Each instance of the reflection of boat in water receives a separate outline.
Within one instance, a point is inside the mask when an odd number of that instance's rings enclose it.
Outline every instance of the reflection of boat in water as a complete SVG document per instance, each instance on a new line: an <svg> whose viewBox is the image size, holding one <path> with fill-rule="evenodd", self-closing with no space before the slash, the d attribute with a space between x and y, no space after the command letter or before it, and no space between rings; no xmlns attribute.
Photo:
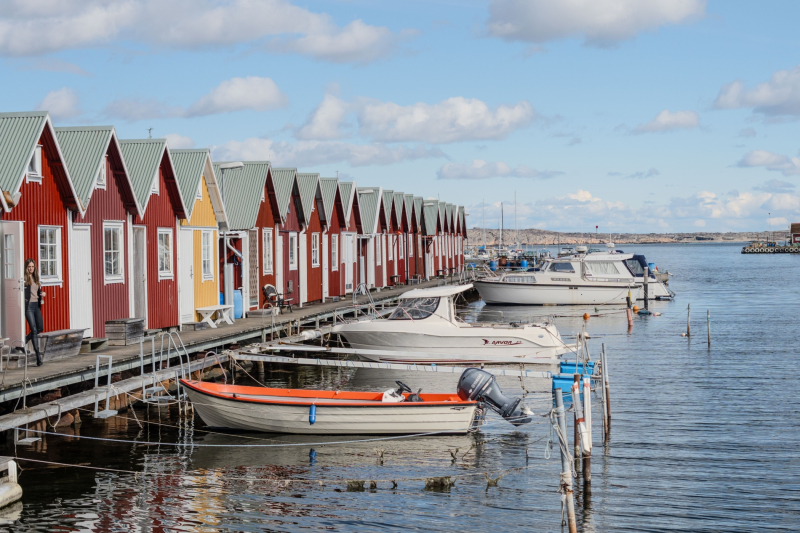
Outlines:
<svg viewBox="0 0 800 533"><path fill-rule="evenodd" d="M576 348L563 342L555 325L546 321L537 324L466 322L456 316L453 297L473 287L469 284L412 290L401 295L397 307L387 319L365 319L339 324L332 329L332 333L340 335L352 348L366 352L358 354L363 358L383 362L466 363L523 362L528 359L554 358Z"/></svg>

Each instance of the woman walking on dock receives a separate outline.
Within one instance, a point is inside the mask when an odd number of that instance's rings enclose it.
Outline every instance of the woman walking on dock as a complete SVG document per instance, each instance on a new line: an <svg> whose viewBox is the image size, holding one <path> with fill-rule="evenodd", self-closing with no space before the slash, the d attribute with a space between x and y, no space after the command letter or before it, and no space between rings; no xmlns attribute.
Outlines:
<svg viewBox="0 0 800 533"><path fill-rule="evenodd" d="M32 341L36 356L37 362L37 366L42 366L43 362L40 354L39 339L38 334L43 331L43 320L41 312L41 301L47 295L41 288L39 277L35 261L30 258L25 261L24 289L25 307L25 313L26 319L30 328L30 333L26 336L25 343Z"/></svg>

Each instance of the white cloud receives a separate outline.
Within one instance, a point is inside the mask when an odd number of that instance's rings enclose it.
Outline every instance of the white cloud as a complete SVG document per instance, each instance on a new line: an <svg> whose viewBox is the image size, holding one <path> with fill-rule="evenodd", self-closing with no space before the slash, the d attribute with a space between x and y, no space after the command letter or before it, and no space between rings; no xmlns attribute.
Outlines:
<svg viewBox="0 0 800 533"><path fill-rule="evenodd" d="M754 150L747 153L736 165L740 167L758 167L762 166L771 171L779 171L785 176L796 175L800 175L800 158L778 154L763 150Z"/></svg>
<svg viewBox="0 0 800 533"><path fill-rule="evenodd" d="M527 167L523 165L513 168L504 162L488 162L476 159L469 165L457 163L447 163L438 170L437 175L437 179L444 180L471 180L486 179L498 177L531 178L538 178L542 179L554 177L564 173L559 171L540 171Z"/></svg>
<svg viewBox="0 0 800 533"><path fill-rule="evenodd" d="M176 0L169 2L157 0L67 0L47 2L46 7L23 0L5 1L0 19L0 56L36 56L67 49L107 46L125 41L178 49L192 49L246 44L266 50L298 53L322 60L337 62L367 62L386 56L409 32L394 33L386 27L371 26L357 19L342 27L338 26L330 16L324 13L315 13L284 0L234 0L224 3L208 0Z"/></svg>
<svg viewBox="0 0 800 533"><path fill-rule="evenodd" d="M706 221L703 219L699 219L694 222L694 226L695 226L699 228L704 228L706 225Z"/></svg>
<svg viewBox="0 0 800 533"><path fill-rule="evenodd" d="M715 107L722 109L751 108L756 112L766 115L777 116L785 115L794 116L800 116L800 65L790 70L781 70L774 73L768 81L760 84L750 90L746 90L744 83L738 80L727 84L722 87L715 101Z"/></svg>
<svg viewBox="0 0 800 533"><path fill-rule="evenodd" d="M208 94L202 97L186 110L186 116L191 117L223 113L242 110L265 111L288 105L288 98L278 87L272 79L253 76L243 78L233 78L222 82Z"/></svg>
<svg viewBox="0 0 800 533"><path fill-rule="evenodd" d="M753 187L754 190L766 192L779 193L789 192L795 188L795 184L781 180L773 179L766 182L762 185Z"/></svg>
<svg viewBox="0 0 800 533"><path fill-rule="evenodd" d="M508 41L520 41L538 43L567 38L582 36L586 45L601 47L607 47L634 37L641 32L655 29L661 26L679 24L699 19L705 15L705 1L701 0L494 0L490 3L487 29L490 34Z"/></svg>
<svg viewBox="0 0 800 533"><path fill-rule="evenodd" d="M383 102L364 99L358 102L358 120L361 134L378 141L389 142L417 141L437 144L470 140L503 139L515 130L529 125L535 117L535 111L529 102L522 101L514 105L501 105L493 109L481 100L458 97L453 97L436 104L419 103L403 106L390 102Z"/></svg>
<svg viewBox="0 0 800 533"><path fill-rule="evenodd" d="M342 129L346 121L346 116L351 110L351 105L335 96L331 94L326 94L323 100L311 114L305 124L294 134L298 139L311 140L330 140L342 138L345 134Z"/></svg>
<svg viewBox="0 0 800 533"><path fill-rule="evenodd" d="M288 105L288 98L277 86L272 79L252 76L244 78L233 78L222 82L216 87L187 108L168 105L153 98L148 99L128 98L117 99L107 104L103 112L105 116L131 121L177 117L196 117L244 110L265 111Z"/></svg>
<svg viewBox="0 0 800 533"><path fill-rule="evenodd" d="M646 171L638 171L626 176L626 178L633 179L643 179L651 177L660 175L660 172L656 168L652 167Z"/></svg>
<svg viewBox="0 0 800 533"><path fill-rule="evenodd" d="M692 111L683 111L671 112L668 110L663 110L652 120L645 124L640 124L634 129L634 133L666 132L678 129L691 129L699 126L699 118L697 113Z"/></svg>
<svg viewBox="0 0 800 533"><path fill-rule="evenodd" d="M195 144L193 140L190 137L181 135L176 133L172 133L166 135L167 142L170 149L189 149L194 148Z"/></svg>
<svg viewBox="0 0 800 533"><path fill-rule="evenodd" d="M402 145L391 147L378 143L360 145L338 142L302 141L296 143L276 142L269 139L250 138L243 141L230 141L218 146L212 147L213 157L217 160L260 160L269 159L277 166L289 166L306 167L341 162L345 162L352 166L389 165L405 161L429 158L442 158L447 156L438 148L427 148L421 145L407 147Z"/></svg>
<svg viewBox="0 0 800 533"><path fill-rule="evenodd" d="M72 118L81 114L79 107L79 100L77 95L71 88L63 87L61 89L50 91L36 107L37 110L41 110L48 111L54 120L60 120Z"/></svg>

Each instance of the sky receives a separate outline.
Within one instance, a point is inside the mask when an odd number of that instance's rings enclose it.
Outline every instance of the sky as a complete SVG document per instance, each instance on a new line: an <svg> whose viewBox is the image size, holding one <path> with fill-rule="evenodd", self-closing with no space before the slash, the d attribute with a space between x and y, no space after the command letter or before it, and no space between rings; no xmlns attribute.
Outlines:
<svg viewBox="0 0 800 533"><path fill-rule="evenodd" d="M800 122L800 35L796 28L800 3L790 1L614 0L307 1L269 0L0 0L0 111L49 110L56 126L113 124L120 138L167 137L172 148L210 147L214 160L261 160L357 182L359 186L377 186L467 206L469 227L498 227L501 201L507 228L517 227L572 231L626 232L761 231L800 221Z"/></svg>

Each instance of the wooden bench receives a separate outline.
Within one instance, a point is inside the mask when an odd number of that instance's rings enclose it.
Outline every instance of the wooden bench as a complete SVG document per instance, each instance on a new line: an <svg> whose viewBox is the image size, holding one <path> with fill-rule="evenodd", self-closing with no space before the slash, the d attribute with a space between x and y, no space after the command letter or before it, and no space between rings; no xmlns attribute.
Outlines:
<svg viewBox="0 0 800 533"><path fill-rule="evenodd" d="M219 304L220 305L215 305L197 308L195 309L201 316L201 321L207 323L212 328L216 328L218 324L224 321L228 324L234 324L231 316L233 312L233 305L229 305ZM212 319L215 315L219 316L216 320Z"/></svg>
<svg viewBox="0 0 800 533"><path fill-rule="evenodd" d="M61 330L39 333L40 351L44 362L74 357L80 353L85 329L73 329L69 330ZM15 350L7 351L8 346L3 346L1 366L5 366L6 362L9 368L23 368L25 364L25 352ZM35 352L31 348L28 352L28 366L34 366L36 362Z"/></svg>
<svg viewBox="0 0 800 533"><path fill-rule="evenodd" d="M109 346L121 346L137 344L144 333L144 318L125 318L106 321L105 331Z"/></svg>
<svg viewBox="0 0 800 533"><path fill-rule="evenodd" d="M108 347L108 338L84 338L81 345L80 353L89 353L93 351L102 349Z"/></svg>

